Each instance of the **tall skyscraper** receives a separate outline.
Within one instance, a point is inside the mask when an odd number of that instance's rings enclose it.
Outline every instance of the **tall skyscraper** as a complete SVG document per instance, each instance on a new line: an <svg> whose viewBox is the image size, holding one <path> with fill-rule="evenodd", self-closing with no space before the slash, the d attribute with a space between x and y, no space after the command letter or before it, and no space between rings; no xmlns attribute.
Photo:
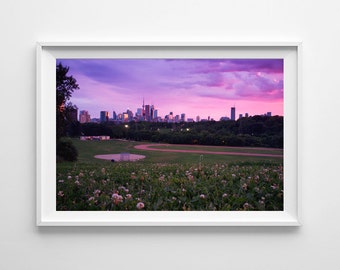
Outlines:
<svg viewBox="0 0 340 270"><path fill-rule="evenodd" d="M145 120L146 120L145 109L144 100L144 96L143 98L142 111L142 119Z"/></svg>
<svg viewBox="0 0 340 270"><path fill-rule="evenodd" d="M231 120L234 121L235 121L236 118L235 117L236 111L235 107L231 107Z"/></svg>
<svg viewBox="0 0 340 270"><path fill-rule="evenodd" d="M109 121L109 112L107 111L101 111L100 114L100 122L105 122Z"/></svg>
<svg viewBox="0 0 340 270"><path fill-rule="evenodd" d="M151 120L150 109L150 105L145 105L145 119L146 121L150 121Z"/></svg>
<svg viewBox="0 0 340 270"><path fill-rule="evenodd" d="M150 110L150 120L152 121L154 117L154 105L151 105Z"/></svg>

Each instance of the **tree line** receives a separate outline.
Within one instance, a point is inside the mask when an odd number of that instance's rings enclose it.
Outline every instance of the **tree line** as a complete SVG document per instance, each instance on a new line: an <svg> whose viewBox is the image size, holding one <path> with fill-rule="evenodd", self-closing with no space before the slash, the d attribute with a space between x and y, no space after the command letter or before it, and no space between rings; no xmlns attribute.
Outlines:
<svg viewBox="0 0 340 270"><path fill-rule="evenodd" d="M224 146L243 146L262 147L283 148L283 116L254 116L252 117L245 117L235 121L216 121L172 123L137 122L121 123L117 124L112 122L96 123L87 123L81 124L77 122L70 123L68 127L68 135L73 137L82 136L95 136L106 135L116 139L124 139L138 141L145 141L178 144L191 144Z"/></svg>

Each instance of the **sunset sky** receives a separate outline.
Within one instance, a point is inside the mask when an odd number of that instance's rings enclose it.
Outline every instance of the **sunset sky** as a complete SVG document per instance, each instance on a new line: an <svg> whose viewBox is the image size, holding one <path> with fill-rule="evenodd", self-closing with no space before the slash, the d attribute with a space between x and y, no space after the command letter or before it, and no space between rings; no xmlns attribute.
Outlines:
<svg viewBox="0 0 340 270"><path fill-rule="evenodd" d="M92 118L99 118L100 111L109 111L111 118L113 109L117 114L130 109L135 113L137 108L141 108L144 99L146 104L154 105L155 109L158 109L158 116L163 117L171 112L175 115L185 113L187 118L195 118L199 115L201 119L211 118L218 120L224 116L230 117L230 108L236 106L236 118L241 114L249 113L249 115L263 114L270 111L274 115L283 115L283 59L58 59L56 64L61 63L70 68L68 75L72 75L76 79L80 89L74 92L70 101L77 106L79 110L87 110Z"/></svg>

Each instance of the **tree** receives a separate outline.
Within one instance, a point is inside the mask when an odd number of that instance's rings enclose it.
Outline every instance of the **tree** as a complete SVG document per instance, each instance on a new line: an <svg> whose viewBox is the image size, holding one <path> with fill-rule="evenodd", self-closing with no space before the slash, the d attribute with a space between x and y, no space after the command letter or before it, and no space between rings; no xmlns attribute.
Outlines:
<svg viewBox="0 0 340 270"><path fill-rule="evenodd" d="M57 129L56 133L57 147L57 160L76 161L78 154L76 148L73 146L72 141L64 141L60 139L67 134L67 128L69 128L72 123L71 116L77 108L77 107L70 102L68 102L70 99L74 90L79 89L76 79L71 76L68 76L69 67L64 67L60 62L56 68L56 119Z"/></svg>
<svg viewBox="0 0 340 270"><path fill-rule="evenodd" d="M72 76L68 76L69 67L65 67L59 62L56 69L56 100L57 134L57 140L66 135L66 128L68 120L69 112L76 108L72 103L68 103L71 97L74 90L79 89L79 85L77 83L76 79Z"/></svg>

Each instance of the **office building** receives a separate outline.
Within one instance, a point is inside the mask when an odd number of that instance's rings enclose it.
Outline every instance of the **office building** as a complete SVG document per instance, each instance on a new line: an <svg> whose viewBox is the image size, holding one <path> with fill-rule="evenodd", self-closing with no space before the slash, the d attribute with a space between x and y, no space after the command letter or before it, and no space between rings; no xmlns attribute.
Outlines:
<svg viewBox="0 0 340 270"><path fill-rule="evenodd" d="M108 122L109 120L109 112L107 111L101 111L100 114L100 122Z"/></svg>
<svg viewBox="0 0 340 270"><path fill-rule="evenodd" d="M236 111L235 107L231 107L231 117L230 117L232 121L235 121L237 119L235 117Z"/></svg>
<svg viewBox="0 0 340 270"><path fill-rule="evenodd" d="M181 120L179 121L184 122L186 121L186 117L185 113L182 113L181 116Z"/></svg>
<svg viewBox="0 0 340 270"><path fill-rule="evenodd" d="M86 123L91 122L91 118L88 112L89 111L83 110L81 112L80 110L79 117L79 122L82 123Z"/></svg>

